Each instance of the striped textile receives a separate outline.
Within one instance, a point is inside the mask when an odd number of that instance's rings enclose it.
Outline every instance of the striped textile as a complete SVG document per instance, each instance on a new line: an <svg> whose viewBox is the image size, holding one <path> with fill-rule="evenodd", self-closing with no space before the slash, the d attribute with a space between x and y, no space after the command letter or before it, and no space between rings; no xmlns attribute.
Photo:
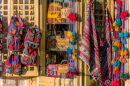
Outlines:
<svg viewBox="0 0 130 86"><path fill-rule="evenodd" d="M103 84L107 84L105 85L107 86L111 83L108 82L111 82L107 80L111 79L112 71L111 60L112 56L112 52L110 51L112 51L111 44L111 33L110 35L112 27L112 26L109 14L108 15L108 10L106 10L106 16L105 27L105 31L104 38L105 36L104 40L104 44L103 49L104 49L102 57L100 58L101 64L101 73L102 75L100 76L104 77L100 79L102 80L101 86L106 86Z"/></svg>
<svg viewBox="0 0 130 86"><path fill-rule="evenodd" d="M81 47L80 58L85 62L86 62L89 67L89 71L93 78L97 81L99 78L100 80L101 72L100 65L99 56L99 52L98 43L96 30L95 26L94 13L93 15L92 5L90 1L89 1L87 10L87 14L84 28L82 43Z"/></svg>

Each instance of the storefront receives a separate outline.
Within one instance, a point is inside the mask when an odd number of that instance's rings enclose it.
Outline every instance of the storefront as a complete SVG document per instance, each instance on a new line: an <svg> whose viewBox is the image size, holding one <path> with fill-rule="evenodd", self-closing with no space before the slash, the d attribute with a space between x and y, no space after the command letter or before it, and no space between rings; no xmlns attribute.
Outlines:
<svg viewBox="0 0 130 86"><path fill-rule="evenodd" d="M23 86L76 86L100 86L100 82L97 82L93 79L88 71L88 68L85 62L82 61L79 56L80 55L81 47L81 42L82 40L85 21L88 2L87 0L33 0L0 0L0 16L2 20L2 30L3 28L2 37L2 49L1 60L2 64L0 66L1 76L5 80L10 80L12 79L17 82L12 86L17 86L20 80L24 82L24 85L20 85ZM4 69L7 57L8 56L13 53L12 51L8 51L7 48L7 42L8 26L10 23L11 16L20 17L23 19L25 27L25 32L26 34L28 28L31 27L37 27L40 31L42 35L41 40L40 46L37 50L37 61L35 66L24 66L22 69L22 74L18 75L5 73ZM99 34L102 40L103 40L104 36L105 26L105 11L107 7L112 20L112 24L114 21L115 10L115 5L114 1L110 0L91 0L92 2L94 13L96 27ZM73 70L78 72L80 73L69 77L66 76L67 72ZM73 20L69 20L68 16L71 11L74 16ZM68 47L72 48L73 52L71 58L68 52ZM68 38L68 34L66 32L71 31L73 35ZM23 50L19 51L17 54L22 56L23 52ZM128 18L128 22L127 27L129 33L129 16ZM129 79L128 79L125 86L129 86ZM62 71L62 74L58 72L56 72L60 70ZM129 45L129 40L128 43L128 49L130 48ZM128 67L128 72L129 70L129 65ZM130 3L128 0L128 3ZM73 42L76 41L76 43Z"/></svg>

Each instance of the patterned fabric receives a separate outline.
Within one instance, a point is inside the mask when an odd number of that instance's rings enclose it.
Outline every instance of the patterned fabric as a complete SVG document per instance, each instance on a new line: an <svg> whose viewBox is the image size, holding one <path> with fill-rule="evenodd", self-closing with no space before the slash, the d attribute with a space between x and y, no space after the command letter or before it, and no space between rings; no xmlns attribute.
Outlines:
<svg viewBox="0 0 130 86"><path fill-rule="evenodd" d="M80 58L85 62L86 62L89 67L90 74L91 74L96 81L100 78L101 74L100 64L99 57L99 50L98 45L97 34L95 26L94 13L93 15L92 5L90 1L89 1L87 10L87 14L84 28L82 43L81 47Z"/></svg>
<svg viewBox="0 0 130 86"><path fill-rule="evenodd" d="M104 86L108 86L110 82L108 79L111 79L112 70L111 61L111 57L112 59L111 55L112 57L111 46L111 37L110 30L112 27L111 21L108 13L108 9L106 12L106 16L105 27L106 27L104 37L105 37L104 42L104 44L103 49L104 49L102 57L100 58L101 64L101 72L102 76L101 81L102 81L101 85ZM107 85L104 85L105 84Z"/></svg>

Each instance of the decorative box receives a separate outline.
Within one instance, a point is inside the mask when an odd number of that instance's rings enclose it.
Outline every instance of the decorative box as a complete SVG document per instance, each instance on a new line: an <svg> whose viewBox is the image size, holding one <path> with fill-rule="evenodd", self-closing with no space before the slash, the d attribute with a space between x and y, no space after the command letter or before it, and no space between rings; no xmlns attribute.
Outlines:
<svg viewBox="0 0 130 86"><path fill-rule="evenodd" d="M57 64L49 64L47 67L47 76L50 77L57 77Z"/></svg>

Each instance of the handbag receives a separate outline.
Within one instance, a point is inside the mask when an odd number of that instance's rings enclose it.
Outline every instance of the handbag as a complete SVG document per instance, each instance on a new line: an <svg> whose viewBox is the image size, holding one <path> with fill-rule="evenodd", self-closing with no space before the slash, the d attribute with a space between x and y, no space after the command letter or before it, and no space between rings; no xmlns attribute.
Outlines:
<svg viewBox="0 0 130 86"><path fill-rule="evenodd" d="M57 39L62 37L58 36L49 36L47 40L47 49L52 50L57 50Z"/></svg>
<svg viewBox="0 0 130 86"><path fill-rule="evenodd" d="M47 76L50 77L57 77L57 64L49 64L47 67Z"/></svg>
<svg viewBox="0 0 130 86"><path fill-rule="evenodd" d="M57 75L59 78L60 76L60 75L64 73L65 74L66 73L67 75L68 69L68 61L67 60L63 60L62 59L61 64L58 64ZM63 62L64 62L64 63L63 64Z"/></svg>
<svg viewBox="0 0 130 86"><path fill-rule="evenodd" d="M58 38L57 41L57 49L60 50L66 50L65 44L66 46L66 42L65 38Z"/></svg>

